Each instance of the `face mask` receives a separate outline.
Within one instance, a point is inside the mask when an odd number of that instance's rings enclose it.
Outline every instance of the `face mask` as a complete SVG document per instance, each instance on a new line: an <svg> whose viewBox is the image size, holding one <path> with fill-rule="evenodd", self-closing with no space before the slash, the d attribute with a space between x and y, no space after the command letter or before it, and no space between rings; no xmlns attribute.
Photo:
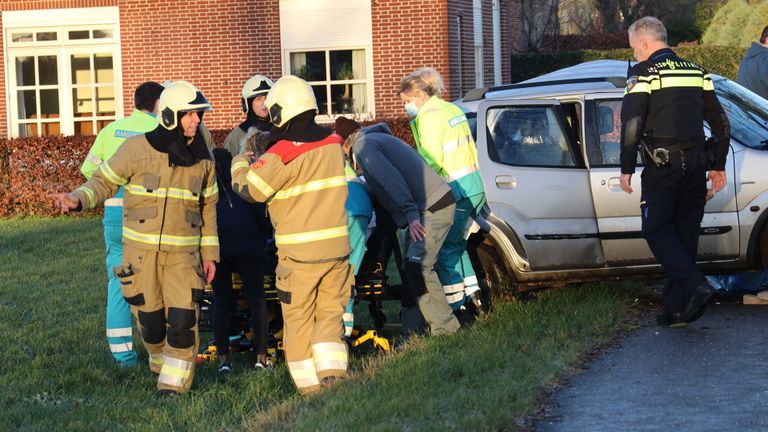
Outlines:
<svg viewBox="0 0 768 432"><path fill-rule="evenodd" d="M405 110L409 116L414 117L416 117L419 111L419 109L416 104L413 101L408 103L404 106Z"/></svg>

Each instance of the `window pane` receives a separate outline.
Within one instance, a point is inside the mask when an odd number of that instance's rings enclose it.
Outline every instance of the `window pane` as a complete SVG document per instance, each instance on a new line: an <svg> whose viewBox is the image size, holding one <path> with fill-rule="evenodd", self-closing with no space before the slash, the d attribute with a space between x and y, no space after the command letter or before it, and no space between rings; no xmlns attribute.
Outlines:
<svg viewBox="0 0 768 432"><path fill-rule="evenodd" d="M76 88L72 89L73 93L73 113L75 117L89 117L93 115L93 105L92 101L93 91L92 87L86 87L82 88Z"/></svg>
<svg viewBox="0 0 768 432"><path fill-rule="evenodd" d="M333 114L345 113L356 113L358 114L367 112L366 101L366 84L335 84L331 86Z"/></svg>
<svg viewBox="0 0 768 432"><path fill-rule="evenodd" d="M94 58L94 62L96 81L98 83L110 83L114 82L113 63L111 54L96 54Z"/></svg>
<svg viewBox="0 0 768 432"><path fill-rule="evenodd" d="M16 81L18 86L31 86L35 85L35 70L34 57L28 56L30 57L16 57L15 61L16 67Z"/></svg>
<svg viewBox="0 0 768 432"><path fill-rule="evenodd" d="M330 51L329 55L331 66L332 80L342 80L365 79L366 75L365 50L362 49L358 50L352 50Z"/></svg>
<svg viewBox="0 0 768 432"><path fill-rule="evenodd" d="M54 123L43 123L41 124L42 130L42 135L60 135L61 133L60 127L60 123L56 122Z"/></svg>
<svg viewBox="0 0 768 432"><path fill-rule="evenodd" d="M99 29L93 31L93 38L95 39L112 38L113 36L113 31L110 29Z"/></svg>
<svg viewBox="0 0 768 432"><path fill-rule="evenodd" d="M97 106L96 115L101 116L111 116L115 115L115 108L114 87L97 87L96 90L96 100Z"/></svg>
<svg viewBox="0 0 768 432"><path fill-rule="evenodd" d="M36 98L36 94L35 90L21 90L17 91L18 101L18 119L33 119L37 118Z"/></svg>
<svg viewBox="0 0 768 432"><path fill-rule="evenodd" d="M109 119L107 120L96 120L97 130L94 132L97 133L102 129L105 127L114 120L113 119Z"/></svg>
<svg viewBox="0 0 768 432"><path fill-rule="evenodd" d="M40 90L41 118L58 118L60 113L59 104L59 98L58 89L50 89L46 90Z"/></svg>
<svg viewBox="0 0 768 432"><path fill-rule="evenodd" d="M327 105L327 86L323 85L318 85L316 86L312 86L312 88L316 98L319 110L319 115L328 115L329 113L328 111L329 109Z"/></svg>
<svg viewBox="0 0 768 432"><path fill-rule="evenodd" d="M298 76L307 81L323 81L327 80L326 74L325 53L324 51L317 51L315 52L291 53L291 74Z"/></svg>
<svg viewBox="0 0 768 432"><path fill-rule="evenodd" d="M32 33L13 33L12 36L12 41L15 42L32 42L33 40Z"/></svg>
<svg viewBox="0 0 768 432"><path fill-rule="evenodd" d="M90 38L89 31L87 30L81 30L79 31L69 31L69 39L72 40L77 40L88 39Z"/></svg>
<svg viewBox="0 0 768 432"><path fill-rule="evenodd" d="M90 120L86 121L76 121L74 124L74 135L80 136L89 135L94 135L93 124L94 123Z"/></svg>
<svg viewBox="0 0 768 432"><path fill-rule="evenodd" d="M57 39L57 32L39 32L37 33L36 34L36 40L39 41L56 41Z"/></svg>
<svg viewBox="0 0 768 432"><path fill-rule="evenodd" d="M56 85L58 82L58 71L57 56L38 56L39 78L39 85Z"/></svg>
<svg viewBox="0 0 768 432"><path fill-rule="evenodd" d="M527 108L512 107L489 110L487 120L489 135L489 151L492 160L505 164L529 166L571 167L575 165L567 140L562 131L555 112L550 108Z"/></svg>
<svg viewBox="0 0 768 432"><path fill-rule="evenodd" d="M88 84L92 83L91 77L90 54L79 54L71 56L71 62L72 84Z"/></svg>
<svg viewBox="0 0 768 432"><path fill-rule="evenodd" d="M39 136L38 131L37 124L19 124L19 137L32 137Z"/></svg>

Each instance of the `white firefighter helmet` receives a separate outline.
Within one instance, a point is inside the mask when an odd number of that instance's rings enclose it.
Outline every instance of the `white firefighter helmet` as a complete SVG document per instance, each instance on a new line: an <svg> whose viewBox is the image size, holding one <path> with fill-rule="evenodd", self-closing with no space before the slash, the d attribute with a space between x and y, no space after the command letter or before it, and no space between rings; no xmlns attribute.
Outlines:
<svg viewBox="0 0 768 432"><path fill-rule="evenodd" d="M179 80L166 85L158 101L158 111L160 123L164 128L171 130L175 128L178 124L178 113L193 111L209 111L212 109L210 104L203 94L194 86L187 81Z"/></svg>
<svg viewBox="0 0 768 432"><path fill-rule="evenodd" d="M259 95L264 95L265 97L274 84L272 80L265 76L261 75L256 75L246 81L242 90L242 100L241 98L243 112L248 113L250 106L249 99Z"/></svg>
<svg viewBox="0 0 768 432"><path fill-rule="evenodd" d="M307 82L300 78L292 75L286 75L279 79L268 93L265 104L270 117L270 120L275 126L280 127L296 116L306 111L313 110L317 113L318 108L315 96L311 87Z"/></svg>

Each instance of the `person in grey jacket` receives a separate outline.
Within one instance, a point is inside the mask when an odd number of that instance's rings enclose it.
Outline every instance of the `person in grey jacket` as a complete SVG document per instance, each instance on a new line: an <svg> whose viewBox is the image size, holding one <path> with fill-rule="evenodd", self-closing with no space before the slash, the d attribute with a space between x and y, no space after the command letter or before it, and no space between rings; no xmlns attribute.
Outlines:
<svg viewBox="0 0 768 432"><path fill-rule="evenodd" d="M765 40L768 39L768 25L763 30L759 42L753 42L750 47L740 65L738 73L737 82L743 86L764 98L768 99L768 47Z"/></svg>
<svg viewBox="0 0 768 432"><path fill-rule="evenodd" d="M401 315L405 335L421 331L422 314L429 326L430 333L436 335L453 333L461 326L447 301L435 268L438 253L452 224L455 211L455 201L449 185L428 166L417 152L407 144L393 136L388 126L382 123L363 128L353 120L340 116L336 122L336 130L345 140L343 146L346 154L350 156L354 169L363 175L373 195L390 214L399 228L407 230L403 267L404 289L401 298L403 307Z"/></svg>

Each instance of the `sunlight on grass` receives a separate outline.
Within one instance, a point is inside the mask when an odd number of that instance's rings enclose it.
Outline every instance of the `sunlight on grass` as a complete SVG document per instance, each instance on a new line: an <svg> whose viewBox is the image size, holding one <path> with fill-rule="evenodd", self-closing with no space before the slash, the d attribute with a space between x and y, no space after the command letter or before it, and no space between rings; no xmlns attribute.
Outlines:
<svg viewBox="0 0 768 432"><path fill-rule="evenodd" d="M191 393L172 400L159 400L155 394L156 378L144 364L134 369L118 369L112 361L104 335L104 311L106 288L101 220L57 218L53 219L17 219L0 221L0 333L4 344L0 345L0 410L4 415L0 430L324 430L441 430L514 429L516 419L536 411L542 392L550 388L559 376L628 315L634 295L631 289L617 289L612 285L591 285L540 292L533 301L499 304L489 318L452 336L414 339L391 354L353 353L350 379L315 397L304 399L297 396L283 364L266 373L251 370L253 359L249 354L233 355L236 371L222 380L213 364L199 365ZM390 322L397 322L397 304L389 302L386 307ZM356 310L362 319L368 317L367 303L361 302ZM134 343L144 363L146 354L137 337ZM211 334L201 334L201 343L209 342Z"/></svg>

